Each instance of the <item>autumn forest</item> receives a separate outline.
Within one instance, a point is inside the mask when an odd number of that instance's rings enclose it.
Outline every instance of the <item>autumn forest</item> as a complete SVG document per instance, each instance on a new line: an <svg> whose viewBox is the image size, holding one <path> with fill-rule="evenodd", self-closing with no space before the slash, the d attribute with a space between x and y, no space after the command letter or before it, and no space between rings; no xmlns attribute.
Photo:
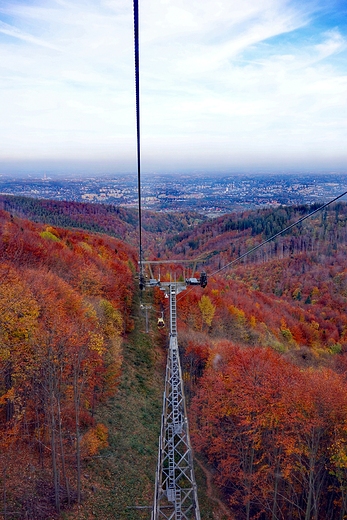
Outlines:
<svg viewBox="0 0 347 520"><path fill-rule="evenodd" d="M203 504L204 520L216 518L248 520L344 520L347 513L347 204L339 203L323 210L228 268L229 263L314 209L302 206L233 213L210 220L195 214L144 214L144 238L147 257L156 260L201 258L198 270L205 269L210 277L206 288L189 288L178 299L178 333L193 447L197 458L211 475L215 489L229 514ZM136 214L130 210L85 204L65 203L1 196L0 207L0 519L25 519L76 518L76 506L81 518L93 518L87 512L86 474L93 481L93 461L111 457L116 442L109 422L99 413L123 392L125 372L129 389L125 403L141 395L159 402L151 388L135 370L151 365L158 381L164 378L167 329L159 332L154 324L161 312L167 317L167 302L161 290L146 290L145 299L151 306L151 328L132 353L134 364L129 368L128 340L144 328L144 317L139 307L137 271ZM152 457L154 466L157 453L138 446L133 438L133 458ZM101 518L143 518L124 506L123 511L95 516ZM186 275L178 265L163 264L161 278ZM160 425L146 404L146 417L157 439ZM140 503L149 505L154 490L148 487ZM98 486L89 481L90 489Z"/></svg>

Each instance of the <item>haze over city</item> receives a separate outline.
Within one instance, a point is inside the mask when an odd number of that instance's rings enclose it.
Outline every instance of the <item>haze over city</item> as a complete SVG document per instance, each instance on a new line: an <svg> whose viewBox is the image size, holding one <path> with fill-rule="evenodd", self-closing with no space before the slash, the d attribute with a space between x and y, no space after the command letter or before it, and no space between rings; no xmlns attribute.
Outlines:
<svg viewBox="0 0 347 520"><path fill-rule="evenodd" d="M251 170L313 170L346 172L347 158L347 49L347 8L343 1L232 0L209 1L205 0L147 0L140 3L140 68L141 90L142 164L144 172L186 170L216 171ZM132 2L124 0L75 1L55 0L4 0L0 8L0 104L2 116L0 130L0 173L31 171L135 172L135 111Z"/></svg>

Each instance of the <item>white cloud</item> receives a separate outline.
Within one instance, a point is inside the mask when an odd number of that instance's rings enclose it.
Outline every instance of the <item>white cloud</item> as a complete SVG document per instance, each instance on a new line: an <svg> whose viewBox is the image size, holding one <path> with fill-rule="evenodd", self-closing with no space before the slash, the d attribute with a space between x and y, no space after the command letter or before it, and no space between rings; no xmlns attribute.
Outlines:
<svg viewBox="0 0 347 520"><path fill-rule="evenodd" d="M334 29L326 33L326 38L323 42L316 45L316 49L318 54L318 59L324 59L334 54L341 52L346 49L347 40L340 34L338 30Z"/></svg>
<svg viewBox="0 0 347 520"><path fill-rule="evenodd" d="M148 0L140 5L141 36L141 104L144 166L150 168L151 161L170 159L191 162L214 161L221 163L263 154L277 159L291 151L303 155L345 153L347 111L346 100L347 75L343 60L346 50L346 37L337 26L322 30L313 26L314 10L318 8L306 2L303 9L286 0L215 0ZM79 1L41 0L29 5L9 1L0 8L0 52L0 110L5 117L0 128L0 157L57 157L112 157L128 153L130 158L134 157L135 125L132 3L126 0ZM306 36L299 39L284 36L309 29Z"/></svg>
<svg viewBox="0 0 347 520"><path fill-rule="evenodd" d="M58 47L55 46L28 33L22 31L17 28L10 25L4 22L0 21L0 33L23 41L29 43L45 47L52 49L58 50Z"/></svg>

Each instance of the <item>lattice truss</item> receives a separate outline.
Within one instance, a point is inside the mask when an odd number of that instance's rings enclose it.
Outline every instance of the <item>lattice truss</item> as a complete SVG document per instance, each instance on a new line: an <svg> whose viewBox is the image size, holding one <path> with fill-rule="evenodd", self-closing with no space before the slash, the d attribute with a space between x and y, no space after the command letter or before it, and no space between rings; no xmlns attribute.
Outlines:
<svg viewBox="0 0 347 520"><path fill-rule="evenodd" d="M194 474L193 461L186 410L177 338L176 319L176 302L177 284L169 285L170 293L170 341L167 361L161 430L159 442L158 464L156 478L155 495L152 516L152 520L201 520L197 495L197 488Z"/></svg>

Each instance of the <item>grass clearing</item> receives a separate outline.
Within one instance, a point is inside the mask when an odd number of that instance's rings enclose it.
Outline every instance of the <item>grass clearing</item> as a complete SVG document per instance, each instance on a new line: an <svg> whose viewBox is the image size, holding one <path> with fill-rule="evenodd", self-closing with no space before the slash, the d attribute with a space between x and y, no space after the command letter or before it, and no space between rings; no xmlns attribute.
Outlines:
<svg viewBox="0 0 347 520"><path fill-rule="evenodd" d="M162 407L162 398L166 359L166 352L159 346L162 340L156 333L145 334L139 331L141 323L137 323L135 329L126 339L123 344L123 367L118 390L115 396L98 409L96 421L105 424L109 431L109 447L85 464L83 474L83 501L81 505L63 513L62 520L88 520L96 518L100 520L150 520L153 500ZM201 518L205 520L213 519L213 503L206 495L206 481L205 476L199 467L195 464L199 495ZM145 509L134 509L141 506Z"/></svg>

